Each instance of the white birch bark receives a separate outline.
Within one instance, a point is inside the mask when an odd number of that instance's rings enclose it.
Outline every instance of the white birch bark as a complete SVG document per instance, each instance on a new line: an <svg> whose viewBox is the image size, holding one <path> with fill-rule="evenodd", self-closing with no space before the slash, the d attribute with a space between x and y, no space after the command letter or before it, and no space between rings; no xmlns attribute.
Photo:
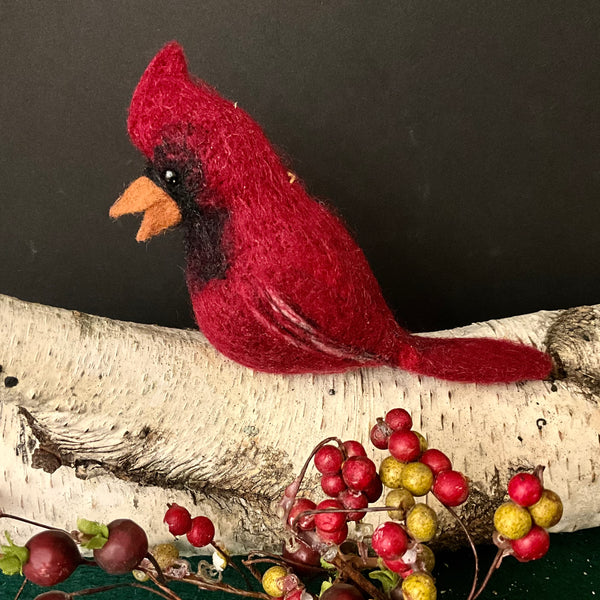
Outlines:
<svg viewBox="0 0 600 600"><path fill-rule="evenodd" d="M279 376L253 372L222 357L199 333L116 321L0 296L0 433L0 506L4 511L29 516L60 527L73 528L78 516L106 522L119 517L131 517L146 528L153 544L170 539L161 521L167 502L177 502L214 520L220 540L234 553L276 545L279 527L273 509L284 487L291 482L315 443L330 435L366 442L375 418L400 405L412 413L416 429L425 434L431 447L441 448L472 481L473 495L463 513L475 532L487 536L493 510L502 501L507 480L518 468L546 464L545 485L562 496L566 512L557 530L571 530L600 525L599 447L600 443L599 379L600 363L599 306L533 314L478 324L437 335L504 337L546 347L560 363L563 380L482 386L444 382L388 368L366 369L334 375ZM30 528L10 523L16 539L26 541ZM4 377L17 377L18 385L5 387ZM386 453L369 448L370 455L379 461ZM461 535L445 526L449 538Z"/></svg>

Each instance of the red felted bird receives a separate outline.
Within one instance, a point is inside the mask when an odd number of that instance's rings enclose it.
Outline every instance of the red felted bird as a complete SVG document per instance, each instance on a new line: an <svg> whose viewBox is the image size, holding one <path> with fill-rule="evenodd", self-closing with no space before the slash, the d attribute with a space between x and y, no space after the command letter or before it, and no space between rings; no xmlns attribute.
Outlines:
<svg viewBox="0 0 600 600"><path fill-rule="evenodd" d="M367 366L386 365L448 380L489 383L547 378L553 365L549 356L532 347L510 341L490 339L441 339L411 335L397 324L364 255L341 222L327 207L309 195L301 183L285 167L258 125L246 113L203 82L189 75L182 48L174 41L165 46L150 63L137 86L129 109L128 130L133 142L149 161L144 176L134 181L112 207L109 215L115 218L128 213L145 212L136 240L146 240L167 228L180 224L184 227L187 258L186 279L197 324L211 343L226 356L255 370L277 373L329 373Z"/></svg>

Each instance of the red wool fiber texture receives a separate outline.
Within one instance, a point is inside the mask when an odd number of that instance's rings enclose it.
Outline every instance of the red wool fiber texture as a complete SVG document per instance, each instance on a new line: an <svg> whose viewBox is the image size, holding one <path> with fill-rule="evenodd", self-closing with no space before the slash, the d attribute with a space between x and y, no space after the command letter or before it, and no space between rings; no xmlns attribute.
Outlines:
<svg viewBox="0 0 600 600"><path fill-rule="evenodd" d="M205 83L189 75L183 50L173 41L157 54L142 76L131 102L128 124L131 140L150 161L155 157L158 148L169 149L175 161L179 156L196 159L199 166L187 168L188 177L202 177L193 186L197 191L196 203L204 209L215 209L227 214L220 242L226 265L225 276L202 282L196 275L203 252L188 252L187 281L197 325L216 348L231 359L256 370L279 373L333 373L366 366L387 365L448 380L485 383L547 378L552 362L546 354L523 344L493 339L435 339L411 335L397 324L361 249L329 208L309 195L300 181L292 177L256 122L235 104L225 99Z"/></svg>

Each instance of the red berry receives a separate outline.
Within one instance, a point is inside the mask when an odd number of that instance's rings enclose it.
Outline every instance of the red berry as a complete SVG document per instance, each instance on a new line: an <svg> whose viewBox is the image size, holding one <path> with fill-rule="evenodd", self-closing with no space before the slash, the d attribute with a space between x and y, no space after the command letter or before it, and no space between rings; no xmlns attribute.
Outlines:
<svg viewBox="0 0 600 600"><path fill-rule="evenodd" d="M130 519L118 519L108 524L109 535L108 540L102 548L93 551L94 558L99 566L106 572L113 575L118 575L127 573L134 569L148 553L148 542L146 534L142 528Z"/></svg>
<svg viewBox="0 0 600 600"><path fill-rule="evenodd" d="M345 509L362 509L368 507L368 500L364 493L352 490L346 489L339 494L338 499ZM359 510L357 512L347 513L346 517L348 521L359 521L364 517L366 513Z"/></svg>
<svg viewBox="0 0 600 600"><path fill-rule="evenodd" d="M312 500L305 498L297 498L290 511L288 518L288 523L291 527L295 518L302 512L315 509L316 505ZM302 530L312 530L315 526L314 515L305 515L297 519L296 526Z"/></svg>
<svg viewBox="0 0 600 600"><path fill-rule="evenodd" d="M377 423L372 428L370 432L370 439L372 443L376 448L384 450L388 448L388 442L389 436L388 427L384 426L386 425Z"/></svg>
<svg viewBox="0 0 600 600"><path fill-rule="evenodd" d="M411 430L413 424L412 419L410 415L405 409L400 408L396 408L389 411L385 416L385 422L389 425L391 429L395 431L400 430Z"/></svg>
<svg viewBox="0 0 600 600"><path fill-rule="evenodd" d="M345 522L340 529L332 531L325 531L318 528L317 527L316 531L320 538L324 542L330 542L334 544L339 545L343 543L347 539L348 533L348 526Z"/></svg>
<svg viewBox="0 0 600 600"><path fill-rule="evenodd" d="M508 493L511 499L517 504L524 507L529 507L536 503L541 497L543 491L543 487L538 477L530 473L519 473L511 478L508 484Z"/></svg>
<svg viewBox="0 0 600 600"><path fill-rule="evenodd" d="M413 572L412 568L408 565L401 559L393 560L386 559L382 559L387 568L396 573L400 574L403 580L404 579Z"/></svg>
<svg viewBox="0 0 600 600"><path fill-rule="evenodd" d="M173 502L169 507L165 514L163 521L168 525L169 531L172 535L177 536L183 535L187 533L191 527L192 521L191 515L187 509Z"/></svg>
<svg viewBox="0 0 600 600"><path fill-rule="evenodd" d="M439 473L436 477L432 487L432 491L436 498L444 505L452 507L457 506L465 502L469 494L469 486L465 477L458 471L449 470Z"/></svg>
<svg viewBox="0 0 600 600"><path fill-rule="evenodd" d="M380 475L376 475L371 482L368 487L362 490L362 491L368 499L369 503L373 503L377 501L381 496L383 491L383 485L379 476Z"/></svg>
<svg viewBox="0 0 600 600"><path fill-rule="evenodd" d="M548 551L550 543L550 538L548 532L540 526L534 525L526 535L519 539L510 541L515 557L522 562L527 562L532 560L536 560L544 556Z"/></svg>
<svg viewBox="0 0 600 600"><path fill-rule="evenodd" d="M354 490L360 491L368 487L371 483L373 479L377 474L377 469L372 460L364 456L355 456L346 460L342 468L342 475L345 482L348 487Z"/></svg>
<svg viewBox="0 0 600 600"><path fill-rule="evenodd" d="M435 476L444 471L451 470L452 466L450 459L442 452L436 449L427 449L421 456L419 460L430 468L434 475Z"/></svg>
<svg viewBox="0 0 600 600"><path fill-rule="evenodd" d="M321 479L321 487L324 493L328 496L333 497L337 497L339 493L346 489L347 487L341 475L339 473L334 475L323 475Z"/></svg>
<svg viewBox="0 0 600 600"><path fill-rule="evenodd" d="M314 464L318 471L325 475L333 475L338 473L341 469L344 458L341 451L338 447L331 445L324 445L315 453L314 460Z"/></svg>
<svg viewBox="0 0 600 600"><path fill-rule="evenodd" d="M406 552L408 544L408 538L403 528L398 524L390 521L384 523L376 528L372 536L371 544L374 551L383 559L396 560L400 558Z"/></svg>
<svg viewBox="0 0 600 600"><path fill-rule="evenodd" d="M345 513L337 512L315 513L315 524L318 529L328 532L336 531L342 529L346 522L346 517ZM343 509L342 504L336 500L330 499L319 503L316 508L317 510L330 509L334 508Z"/></svg>
<svg viewBox="0 0 600 600"><path fill-rule="evenodd" d="M357 441L353 440L348 440L343 443L348 459L353 456L366 456L366 452L362 444Z"/></svg>
<svg viewBox="0 0 600 600"><path fill-rule="evenodd" d="M321 557L320 553L301 540L295 538L294 543L297 547L295 551L290 551L284 542L282 556L287 559L304 564L308 566L319 566ZM294 571L301 575L303 574L314 573L314 571L294 565Z"/></svg>
<svg viewBox="0 0 600 600"><path fill-rule="evenodd" d="M52 586L67 579L82 561L80 553L76 543L66 532L58 530L46 530L35 535L24 545L29 551L29 557L23 568L23 573L27 579L40 586Z"/></svg>
<svg viewBox="0 0 600 600"><path fill-rule="evenodd" d="M392 456L401 462L411 462L417 460L421 454L421 443L418 436L413 431L399 430L392 433L389 439L388 449Z"/></svg>
<svg viewBox="0 0 600 600"><path fill-rule="evenodd" d="M207 545L212 542L215 534L215 529L211 520L204 516L198 516L193 519L191 528L187 534L187 538L190 543L191 544L196 547L202 547Z"/></svg>
<svg viewBox="0 0 600 600"><path fill-rule="evenodd" d="M345 583L335 583L324 591L319 597L319 600L364 600L364 598L360 591L355 586Z"/></svg>

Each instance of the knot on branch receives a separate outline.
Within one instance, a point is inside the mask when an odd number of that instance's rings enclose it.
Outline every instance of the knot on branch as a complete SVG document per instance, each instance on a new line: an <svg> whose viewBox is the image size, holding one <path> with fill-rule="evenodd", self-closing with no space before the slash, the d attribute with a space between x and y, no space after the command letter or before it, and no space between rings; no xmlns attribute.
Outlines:
<svg viewBox="0 0 600 600"><path fill-rule="evenodd" d="M590 401L597 403L600 397L600 322L600 311L594 307L583 306L562 311L549 328L545 342L547 350L553 358L558 369L557 378L570 380L579 386Z"/></svg>

